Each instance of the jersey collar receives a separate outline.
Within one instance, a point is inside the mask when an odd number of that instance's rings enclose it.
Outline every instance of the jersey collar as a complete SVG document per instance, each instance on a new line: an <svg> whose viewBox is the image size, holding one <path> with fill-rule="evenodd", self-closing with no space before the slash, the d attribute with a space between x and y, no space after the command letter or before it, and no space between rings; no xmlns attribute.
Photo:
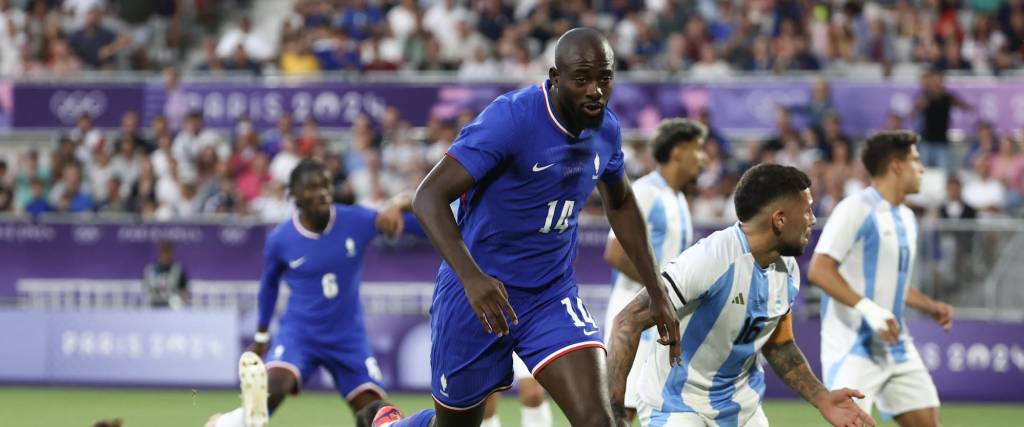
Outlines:
<svg viewBox="0 0 1024 427"><path fill-rule="evenodd" d="M742 229L742 223L737 221L733 228L741 245L744 254L751 252L748 241Z"/></svg>
<svg viewBox="0 0 1024 427"><path fill-rule="evenodd" d="M332 204L330 211L329 220L323 232L318 234L305 228L301 223L298 212L294 213L292 217L292 221L294 226L301 236L306 237L306 238L316 240L330 232L334 225L336 214L336 207Z"/></svg>
<svg viewBox="0 0 1024 427"><path fill-rule="evenodd" d="M583 139L590 135L587 129L582 130L579 136L574 135L570 132L567 129L558 119L556 115L549 96L548 93L550 89L550 80L545 80L540 86L541 88L547 115L553 125L565 135L572 139Z"/></svg>

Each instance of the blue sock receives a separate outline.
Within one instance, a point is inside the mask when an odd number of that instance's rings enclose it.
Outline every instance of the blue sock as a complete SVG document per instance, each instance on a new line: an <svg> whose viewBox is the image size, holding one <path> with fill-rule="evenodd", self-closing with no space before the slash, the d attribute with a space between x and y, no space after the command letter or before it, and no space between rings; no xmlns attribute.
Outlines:
<svg viewBox="0 0 1024 427"><path fill-rule="evenodd" d="M434 417L435 411L431 408L426 410L422 410L408 417L391 424L391 427L429 427Z"/></svg>

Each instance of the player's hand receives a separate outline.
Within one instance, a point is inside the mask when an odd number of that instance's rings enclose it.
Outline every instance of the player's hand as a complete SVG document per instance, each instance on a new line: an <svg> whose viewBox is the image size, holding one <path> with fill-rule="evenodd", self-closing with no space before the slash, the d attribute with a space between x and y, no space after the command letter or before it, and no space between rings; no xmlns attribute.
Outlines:
<svg viewBox="0 0 1024 427"><path fill-rule="evenodd" d="M467 298L478 319L485 330L500 337L508 334L510 330L506 314L513 324L519 323L515 312L509 302L507 292L502 282L486 274L482 274L477 277L467 280L463 280L463 287Z"/></svg>
<svg viewBox="0 0 1024 427"><path fill-rule="evenodd" d="M949 331L952 327L954 315L954 308L950 305L942 302L934 301L932 309L931 316L944 330Z"/></svg>
<svg viewBox="0 0 1024 427"><path fill-rule="evenodd" d="M262 343L254 342L248 347L247 351L253 352L257 355L262 359L264 359L265 354L267 350L268 343Z"/></svg>
<svg viewBox="0 0 1024 427"><path fill-rule="evenodd" d="M865 425L872 426L876 425L876 421L853 402L852 398L864 398L863 394L856 390L845 388L832 391L822 397L821 401L815 403L822 415L832 426L841 427L861 427Z"/></svg>
<svg viewBox="0 0 1024 427"><path fill-rule="evenodd" d="M668 345L670 348L670 363L673 365L682 365L681 350L679 343L680 334L678 329L679 325L670 301L662 295L658 296L650 295L651 301L650 305L651 317L660 335L658 342L663 345Z"/></svg>
<svg viewBox="0 0 1024 427"><path fill-rule="evenodd" d="M899 334L899 326L891 312L879 306L871 300L867 298L862 298L854 307L863 317L871 329L885 341L890 344L894 344L898 342Z"/></svg>
<svg viewBox="0 0 1024 427"><path fill-rule="evenodd" d="M377 217L375 223L377 230L381 233L385 235L394 237L400 235L404 230L404 220L400 209L393 206L378 211Z"/></svg>

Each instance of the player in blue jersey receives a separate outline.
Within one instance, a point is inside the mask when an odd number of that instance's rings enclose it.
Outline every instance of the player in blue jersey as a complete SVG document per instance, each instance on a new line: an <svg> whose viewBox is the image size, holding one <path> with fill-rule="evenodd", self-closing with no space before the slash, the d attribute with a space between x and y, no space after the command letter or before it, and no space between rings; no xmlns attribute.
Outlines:
<svg viewBox="0 0 1024 427"><path fill-rule="evenodd" d="M332 182L326 169L320 162L305 159L291 172L289 187L299 212L290 220L277 226L268 236L264 251L264 266L258 299L258 324L253 346L241 359L240 368L244 407L222 415L211 417L210 424L217 427L256 427L266 425L270 414L288 394L298 393L301 384L322 367L328 370L338 391L355 412L386 395L380 384L381 374L367 338L359 294L362 260L367 246L378 234L395 235L419 229L410 213L402 214L411 205L409 196L396 198L387 208L380 211L332 203ZM268 330L282 279L288 283L291 292L286 313L282 316L276 336L270 341ZM266 368L257 356L263 356L268 349Z"/></svg>
<svg viewBox="0 0 1024 427"><path fill-rule="evenodd" d="M597 326L578 294L572 266L576 251L578 213L596 185L601 192L608 220L652 296L651 315L657 322L663 344L673 344L678 338L677 324L657 275L643 220L624 172L620 130L616 116L606 108L614 81L614 56L608 42L597 30L581 28L568 31L558 40L548 82L501 95L463 129L446 156L421 183L414 200L414 211L444 260L438 274L432 308L432 388L436 411L424 411L402 421L394 407L381 407L373 425L479 426L485 409L480 405L492 392L508 388L513 380L512 351L516 352L574 426L611 426L614 422L605 385L605 351ZM459 197L463 199L456 219L452 217L447 204Z"/></svg>

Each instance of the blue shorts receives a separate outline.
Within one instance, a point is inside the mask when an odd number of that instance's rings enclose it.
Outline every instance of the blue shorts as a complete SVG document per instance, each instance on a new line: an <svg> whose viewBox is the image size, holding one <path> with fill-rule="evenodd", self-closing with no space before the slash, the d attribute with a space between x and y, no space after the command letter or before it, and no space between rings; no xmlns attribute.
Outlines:
<svg viewBox="0 0 1024 427"><path fill-rule="evenodd" d="M513 380L512 351L516 352L534 376L547 365L559 357L579 349L604 347L599 329L579 297L576 284L571 281L540 289L525 289L506 287L510 302L519 319L518 325L510 325L510 334L500 338L485 331L470 306L460 283L442 273L435 289L431 311L432 343L431 351L432 393L435 400L443 406L457 410L469 409L482 402L492 392L509 388Z"/></svg>
<svg viewBox="0 0 1024 427"><path fill-rule="evenodd" d="M295 376L299 385L309 379L315 374L318 367L323 366L329 372L340 395L348 401L365 391L373 392L383 397L387 396L381 384L382 376L376 360L372 355L369 343L365 338L361 339L326 340L320 337L315 338L299 332L300 326L290 327L284 324L274 337L265 358L267 369L279 368L288 370Z"/></svg>

